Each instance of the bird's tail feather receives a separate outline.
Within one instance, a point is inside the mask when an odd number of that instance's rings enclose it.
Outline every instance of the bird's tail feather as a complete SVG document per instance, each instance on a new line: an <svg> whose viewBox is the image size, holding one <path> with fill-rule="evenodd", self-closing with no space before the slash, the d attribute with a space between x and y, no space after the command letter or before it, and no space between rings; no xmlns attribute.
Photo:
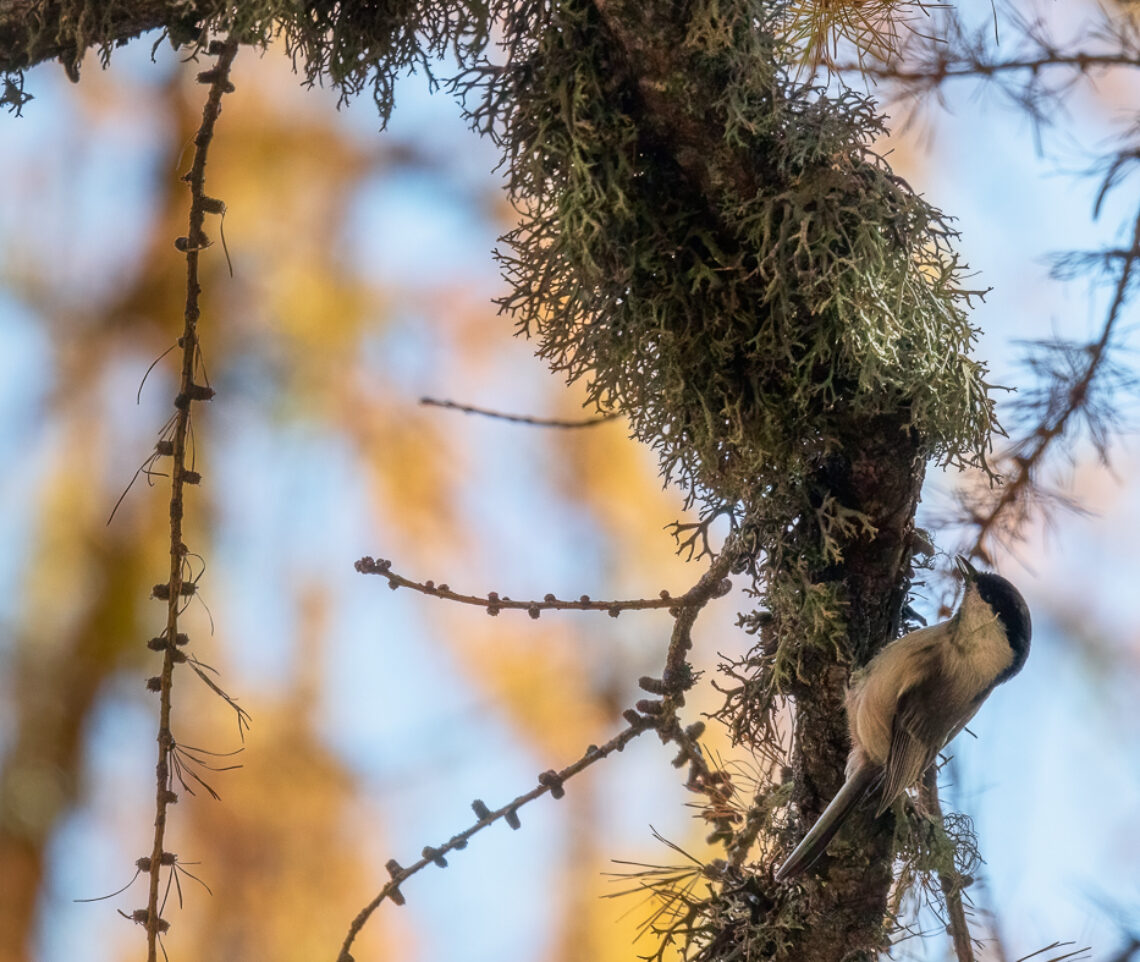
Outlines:
<svg viewBox="0 0 1140 962"><path fill-rule="evenodd" d="M782 882L788 880L808 868L821 856L832 839L857 805L873 787L881 773L873 767L864 765L851 775L806 835L775 873L775 880Z"/></svg>

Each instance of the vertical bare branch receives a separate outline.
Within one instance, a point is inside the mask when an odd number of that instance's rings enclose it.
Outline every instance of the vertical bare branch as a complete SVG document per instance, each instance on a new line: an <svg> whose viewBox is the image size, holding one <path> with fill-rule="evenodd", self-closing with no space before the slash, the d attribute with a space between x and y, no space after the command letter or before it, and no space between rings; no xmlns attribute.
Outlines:
<svg viewBox="0 0 1140 962"><path fill-rule="evenodd" d="M173 435L170 512L170 575L164 593L168 606L162 669L158 682L160 705L156 775L156 814L153 844L149 864L149 889L146 916L148 962L156 962L159 936L169 926L160 916L160 874L167 856L164 847L168 808L177 798L172 789L171 766L175 743L171 730L172 689L174 664L186 658L178 648L178 620L186 590L194 587L185 579L188 550L183 541L184 486L198 481L198 475L186 467L191 406L194 401L206 400L214 393L207 387L194 383L199 361L198 323L200 315L199 298L198 255L209 243L203 229L206 212L218 212L219 203L204 194L206 157L221 108L221 96L233 89L228 76L238 47L236 40L213 44L209 50L219 58L212 69L199 74L199 81L211 85L196 138L193 165L187 177L192 196L188 235L175 245L187 255L187 291L183 332L179 342L182 352L182 364Z"/></svg>

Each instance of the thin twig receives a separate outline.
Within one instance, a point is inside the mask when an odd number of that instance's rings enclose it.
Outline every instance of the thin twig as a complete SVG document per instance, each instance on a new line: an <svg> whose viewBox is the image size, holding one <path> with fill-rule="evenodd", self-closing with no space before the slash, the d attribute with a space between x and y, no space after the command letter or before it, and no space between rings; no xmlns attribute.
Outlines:
<svg viewBox="0 0 1140 962"><path fill-rule="evenodd" d="M236 715L240 740L244 743L244 732L250 728L251 718L250 713L237 703L237 699L227 693L212 679L206 674L206 670L217 675L217 670L201 661L195 656L189 656L186 661L206 686L234 710Z"/></svg>
<svg viewBox="0 0 1140 962"><path fill-rule="evenodd" d="M156 813L152 852L150 858L148 904L145 913L148 962L156 962L160 936L169 926L160 916L160 876L164 858L171 857L164 849L168 805L176 799L171 785L177 747L171 731L173 667L181 654L177 646L180 606L183 592L184 564L188 550L182 540L183 488L188 481L186 463L191 403L211 396L194 382L198 343L197 326L200 315L199 305L198 252L207 245L203 227L208 204L204 189L207 152L221 108L221 96L232 89L228 76L239 45L234 39L210 46L218 61L212 69L197 76L200 82L211 84L195 141L196 151L188 180L192 194L188 235L176 245L187 254L187 294L181 340L182 365L172 441L170 520L170 571L165 594L168 606L162 669L158 682L160 699L156 777Z"/></svg>
<svg viewBox="0 0 1140 962"><path fill-rule="evenodd" d="M496 615L502 610L525 610L534 618L538 618L543 610L605 611L615 618L623 610L669 609L698 608L704 605L711 595L704 594L703 581L696 587L678 598L663 590L658 598L611 601L592 600L585 594L575 601L559 599L548 593L542 601L532 600L515 601L492 591L484 597L457 593L446 584L436 585L433 581L417 582L392 571L390 561L366 556L355 563L356 570L362 573L382 575L392 589L403 587L428 595L455 602L485 608L488 614Z"/></svg>
<svg viewBox="0 0 1140 962"><path fill-rule="evenodd" d="M158 356L152 362L148 367L141 380L136 395L136 404L141 404L141 393L150 374L153 370L163 358L177 347L177 343L171 345Z"/></svg>
<svg viewBox="0 0 1140 962"><path fill-rule="evenodd" d="M940 873L939 878L949 918L949 928L953 941L957 962L975 962L972 942L962 898L961 878L955 873ZM932 764L925 773L922 785L922 799L927 810L941 826L943 817L937 786L938 767Z"/></svg>
<svg viewBox="0 0 1140 962"><path fill-rule="evenodd" d="M1068 946L1077 944L1073 940L1056 941L1022 957L1016 962L1028 962L1036 957L1057 949L1063 949ZM1090 951L1092 947L1083 947L1078 949L1069 950L1060 955L1053 956L1042 962L1075 962L1086 953Z"/></svg>
<svg viewBox="0 0 1140 962"><path fill-rule="evenodd" d="M571 420L509 414L475 406L462 404L448 400L442 400L429 397L421 397L419 404L427 406L434 406L487 417L514 423L563 429L573 429L590 427L610 421L620 417L620 413L614 412L587 419Z"/></svg>
<svg viewBox="0 0 1140 962"><path fill-rule="evenodd" d="M338 962L352 962L350 950L355 938L374 911L387 899L402 905L405 899L399 889L400 884L431 864L446 868L446 855L455 850L463 849L471 837L491 824L504 819L514 828L519 828L517 813L519 808L548 793L560 798L562 791L562 783L613 752L623 750L625 745L652 726L651 721L643 719L637 723L633 722L602 746L590 746L578 760L560 771L543 773L536 788L520 795L499 809L490 810L478 799L472 806L480 820L438 847L427 847L418 861L406 868L393 859L386 864L391 879L356 917L351 924L338 956Z"/></svg>
<svg viewBox="0 0 1140 962"><path fill-rule="evenodd" d="M877 80L890 80L905 83L924 82L931 85L936 85L948 80L971 78L991 78L999 74L1026 71L1036 74L1046 68L1061 67L1075 68L1083 73L1092 68L1107 68L1117 66L1140 67L1140 59L1132 52L1090 53L1082 51L1070 53L1048 50L1040 56L991 62L970 60L956 61L949 59L940 60L926 68L907 69L889 64L863 65L848 63L832 68L841 73L859 73Z"/></svg>
<svg viewBox="0 0 1140 962"><path fill-rule="evenodd" d="M837 69L858 74L870 82L884 84L892 97L906 96L918 100L932 95L941 98L948 81L964 79L992 85L1032 121L1038 150L1042 148L1041 131L1055 124L1065 111L1065 100L1081 83L1094 84L1098 75L1140 66L1140 31L1134 18L1114 7L1101 5L1074 42L1053 39L1047 18L1026 14L1025 7L1007 0L994 0L994 32L966 25L952 7L945 7L940 23L930 32L912 33L899 58L889 63L885 57L869 63L866 57ZM997 35L997 9L999 2L1003 9L1006 33L999 50Z"/></svg>

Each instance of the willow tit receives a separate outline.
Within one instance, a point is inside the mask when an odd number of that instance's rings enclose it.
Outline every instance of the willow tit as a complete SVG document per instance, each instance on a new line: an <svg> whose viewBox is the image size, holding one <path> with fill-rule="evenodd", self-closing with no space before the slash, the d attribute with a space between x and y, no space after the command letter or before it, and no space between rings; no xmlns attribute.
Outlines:
<svg viewBox="0 0 1140 962"><path fill-rule="evenodd" d="M911 632L885 646L864 668L853 674L846 699L850 743L845 783L798 846L774 874L777 881L787 881L813 864L854 809L870 792L880 791L876 818L889 809L897 797L920 778L942 748L960 732L994 688L1020 671L1028 655L1031 635L1030 613L1022 596L1007 579L992 573L980 573L961 555L956 560L965 581L965 596L956 614L946 622Z"/></svg>

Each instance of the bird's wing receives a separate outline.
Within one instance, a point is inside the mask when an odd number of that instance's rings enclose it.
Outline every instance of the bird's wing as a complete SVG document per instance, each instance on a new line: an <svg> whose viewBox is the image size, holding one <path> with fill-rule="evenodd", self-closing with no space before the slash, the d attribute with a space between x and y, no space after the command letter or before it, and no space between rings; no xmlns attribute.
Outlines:
<svg viewBox="0 0 1140 962"><path fill-rule="evenodd" d="M885 766L880 802L876 815L882 815L902 792L917 782L945 743L950 732L954 730L958 718L947 718L935 708L942 700L939 690L943 683L941 679L931 678L908 689L899 698L893 721L890 748Z"/></svg>

